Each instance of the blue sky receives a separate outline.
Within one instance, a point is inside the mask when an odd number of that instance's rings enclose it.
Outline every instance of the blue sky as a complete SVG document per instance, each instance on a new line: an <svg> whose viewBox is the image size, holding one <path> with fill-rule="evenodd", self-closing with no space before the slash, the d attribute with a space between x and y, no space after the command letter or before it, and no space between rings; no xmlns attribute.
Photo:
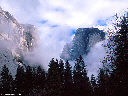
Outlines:
<svg viewBox="0 0 128 96"><path fill-rule="evenodd" d="M0 4L3 9L9 11L19 22L24 23L30 23L35 25L36 26L37 26L39 22L46 23L46 24L49 23L53 25L64 25L76 28L81 27L85 27L89 26L96 25L98 20L104 20L109 17L115 15L116 13L126 9L128 5L128 1L126 0L69 0L28 0L1 0ZM102 21L101 23L103 23Z"/></svg>
<svg viewBox="0 0 128 96"><path fill-rule="evenodd" d="M97 25L103 26L107 26L107 24L106 20L97 20Z"/></svg>
<svg viewBox="0 0 128 96"><path fill-rule="evenodd" d="M54 57L59 58L61 52L65 44L70 42L72 39L77 28L88 27L94 27L98 25L101 27L105 26L106 28L107 24L107 21L106 23L107 18L108 18L115 15L116 13L121 12L127 9L128 5L128 0L0 0L0 5L4 10L8 11L21 23L27 23L35 25L38 30L38 33L40 37L40 43L35 53L41 53L39 54L41 55L37 54L36 56L39 56L41 61L46 64L47 63ZM42 55L41 54L46 54L44 55L46 56Z"/></svg>

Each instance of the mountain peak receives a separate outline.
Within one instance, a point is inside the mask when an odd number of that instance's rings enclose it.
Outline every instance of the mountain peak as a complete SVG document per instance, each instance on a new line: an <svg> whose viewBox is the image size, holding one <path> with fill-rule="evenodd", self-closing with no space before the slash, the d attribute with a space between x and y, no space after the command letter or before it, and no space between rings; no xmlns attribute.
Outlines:
<svg viewBox="0 0 128 96"><path fill-rule="evenodd" d="M72 41L72 42L69 43L64 46L62 53L60 57L65 60L73 60L77 58L81 55L87 54L92 46L94 46L96 43L105 39L105 33L101 30L100 30L97 28L78 28L76 31L75 35Z"/></svg>
<svg viewBox="0 0 128 96"><path fill-rule="evenodd" d="M18 66L16 65L20 63L17 61L20 57L20 59L23 58L24 55L28 52L29 52L34 49L38 42L38 37L37 30L33 25L29 24L22 24L18 23L18 21L8 12L1 9L3 8L0 8L0 45L2 45L4 46L0 46L0 67L2 67L5 63L8 66L11 72L12 73L16 73L14 72L13 72L15 67L13 66ZM11 69L10 67L11 65Z"/></svg>

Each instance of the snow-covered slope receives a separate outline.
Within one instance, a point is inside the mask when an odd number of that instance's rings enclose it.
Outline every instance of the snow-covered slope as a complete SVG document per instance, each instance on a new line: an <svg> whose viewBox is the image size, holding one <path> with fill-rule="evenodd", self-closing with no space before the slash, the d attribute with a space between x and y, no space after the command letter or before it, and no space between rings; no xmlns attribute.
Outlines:
<svg viewBox="0 0 128 96"><path fill-rule="evenodd" d="M3 10L0 7L0 69L5 63L8 67L12 70L10 70L13 75L14 72L15 74L14 69L16 69L17 64L19 63L18 60L20 58L28 52L32 50L33 50L33 48L37 45L38 39L37 30L33 25L27 24L19 24L15 18L8 12Z"/></svg>

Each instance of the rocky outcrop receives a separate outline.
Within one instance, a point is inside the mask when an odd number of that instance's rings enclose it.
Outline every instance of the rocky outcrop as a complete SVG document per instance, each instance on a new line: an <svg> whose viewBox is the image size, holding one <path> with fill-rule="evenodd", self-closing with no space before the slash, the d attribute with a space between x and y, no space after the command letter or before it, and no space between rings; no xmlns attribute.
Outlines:
<svg viewBox="0 0 128 96"><path fill-rule="evenodd" d="M16 69L17 64L21 63L17 61L18 59L19 58L20 58L25 54L30 51L32 51L35 46L37 45L38 41L38 37L37 30L33 25L27 24L19 24L17 20L8 12L3 10L0 7L0 67L4 65L5 63L7 66L11 66L11 68L13 71L15 67Z"/></svg>
<svg viewBox="0 0 128 96"><path fill-rule="evenodd" d="M66 44L63 49L62 53L60 57L65 60L73 60L77 58L81 55L87 54L92 46L96 44L96 43L105 39L105 33L97 28L78 28L76 31L75 35L71 43Z"/></svg>

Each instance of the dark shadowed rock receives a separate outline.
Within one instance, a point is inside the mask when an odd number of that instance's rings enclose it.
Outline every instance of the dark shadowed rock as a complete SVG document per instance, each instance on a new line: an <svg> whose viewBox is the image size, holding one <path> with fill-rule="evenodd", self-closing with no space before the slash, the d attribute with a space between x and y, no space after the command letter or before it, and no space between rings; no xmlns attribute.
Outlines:
<svg viewBox="0 0 128 96"><path fill-rule="evenodd" d="M101 30L100 30L97 28L78 28L76 31L75 35L71 43L66 44L63 49L62 53L60 57L65 60L73 60L77 58L81 55L87 54L92 46L96 44L96 43L105 39L105 33Z"/></svg>

